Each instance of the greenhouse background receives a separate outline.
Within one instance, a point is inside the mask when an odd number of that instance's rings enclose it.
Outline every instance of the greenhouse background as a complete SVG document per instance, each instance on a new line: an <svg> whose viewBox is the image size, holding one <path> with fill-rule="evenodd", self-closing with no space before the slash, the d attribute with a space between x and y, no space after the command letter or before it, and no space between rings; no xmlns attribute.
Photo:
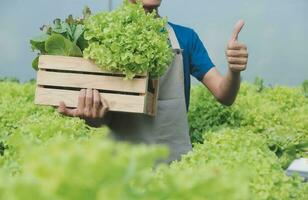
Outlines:
<svg viewBox="0 0 308 200"><path fill-rule="evenodd" d="M307 49L308 43L308 24L306 20L308 16L308 0L257 0L235 0L231 1L223 0L214 1L194 0L190 1L184 0L164 0L160 10L161 16L169 16L169 21L195 29L204 43L213 61L221 72L226 72L227 66L224 51L236 20L242 18L246 21L246 25L240 36L240 40L248 45L250 54L248 69L243 75L243 79L252 82L257 76L263 78L266 84L277 85L277 84L293 86L300 85L308 76L308 53ZM0 45L1 49L0 60L0 77L15 77L22 81L26 81L35 78L35 72L31 67L31 63L36 54L30 50L29 38L40 34L39 27L43 24L50 24L55 17L64 18L69 12L78 17L86 4L95 12L109 9L108 3L112 1L112 8L116 8L122 0L52 0L30 0L26 1L18 0L0 0Z"/></svg>
<svg viewBox="0 0 308 200"><path fill-rule="evenodd" d="M177 56L165 77L157 81L151 81L161 76L172 61L173 54L168 42L167 32L160 31L166 26L166 22L151 15L146 16L141 4L135 5L128 3L115 12L105 13L118 7L123 0L0 0L0 200L51 200L56 199L73 200L172 199L187 200L196 199L223 200L308 200L308 53L307 49L308 43L308 0L219 0L215 1L201 0L163 0L159 15L167 16L171 22L193 28L204 43L213 61L223 74L230 66L229 76L212 78L205 78L207 88L195 80L190 92L189 109L187 113L179 75L181 67L176 65L181 57ZM245 46L237 44L237 36L243 24L240 20L233 32L234 24L240 19L244 19L246 24L238 39L248 46L249 56L248 69L241 73L244 80L237 94L239 77L235 71L246 68L247 54ZM84 10L85 21L70 16L64 23L56 19L53 27L45 28L46 34L38 38L42 24L51 24L55 18L65 19L69 14L80 17L84 6L89 6L95 15L89 18L89 9ZM33 48L41 52L37 79L32 63L38 52L31 52L30 39ZM224 53L229 40L228 55L229 67ZM189 61L197 63L196 52ZM184 57L190 47L184 46ZM184 154L178 147L187 147ZM175 153L179 158L172 158ZM148 133L145 138L142 132Z"/></svg>

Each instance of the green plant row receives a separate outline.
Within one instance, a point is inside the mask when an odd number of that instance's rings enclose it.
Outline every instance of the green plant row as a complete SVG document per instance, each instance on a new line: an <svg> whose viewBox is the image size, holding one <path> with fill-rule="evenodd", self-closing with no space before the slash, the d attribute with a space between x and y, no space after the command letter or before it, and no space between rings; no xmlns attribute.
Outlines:
<svg viewBox="0 0 308 200"><path fill-rule="evenodd" d="M295 158L307 156L308 148L308 100L305 94L305 90L304 83L302 88L293 88L278 86L274 88L261 86L257 82L253 85L243 84L238 97L235 103L232 107L225 107L216 102L212 95L201 86L194 88L192 92L189 116L191 138L194 143L203 143L203 138L210 132L221 130L226 127L234 129L243 128L266 138L267 144L270 149L275 152L279 159L283 168L286 168Z"/></svg>
<svg viewBox="0 0 308 200"><path fill-rule="evenodd" d="M0 96L0 200L14 199L18 200L39 199L45 200L94 199L178 199L197 200L201 199L218 200L261 200L284 199L305 200L308 196L308 186L298 177L289 177L285 175L280 154L272 149L270 144L290 146L295 148L298 156L304 152L300 146L295 145L303 140L295 138L292 133L280 132L276 126L283 127L278 124L284 122L286 126L292 124L298 135L305 139L307 135L301 133L307 125L304 115L308 113L305 109L307 99L303 98L303 92L297 88L278 87L257 91L255 85L245 84L242 88L235 106L231 108L221 108L217 105L210 106L214 101L194 98L196 94L203 94L202 98L210 98L198 87L193 88L193 101L189 117L202 116L201 111L193 109L197 102L201 102L198 106L204 105L207 111L202 113L217 115L218 122L210 121L217 128L211 128L211 125L204 123L205 130L200 129L202 142L195 143L193 151L184 156L182 160L171 164L170 166L159 164L159 160L167 156L169 150L163 146L132 145L125 143L118 143L109 139L105 128L94 129L86 125L83 120L64 117L58 114L54 108L37 106L33 104L35 87L35 82L22 84L17 82L3 81L0 85L2 89ZM276 113L281 110L289 113L289 121L283 118L288 114ZM283 150L282 155L287 155L288 159L293 157ZM265 113L259 113L260 117L256 118L255 113L261 110ZM277 131L269 131L270 126ZM296 110L298 115L292 115ZM279 99L284 99L282 104ZM262 107L267 104L267 109Z"/></svg>

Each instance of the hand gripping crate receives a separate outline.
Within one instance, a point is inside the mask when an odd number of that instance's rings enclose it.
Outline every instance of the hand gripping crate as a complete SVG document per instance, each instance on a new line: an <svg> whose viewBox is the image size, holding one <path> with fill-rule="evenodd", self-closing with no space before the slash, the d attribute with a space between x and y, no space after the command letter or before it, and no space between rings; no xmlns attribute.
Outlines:
<svg viewBox="0 0 308 200"><path fill-rule="evenodd" d="M81 89L88 88L97 89L100 93L102 97L106 99L110 106L109 110L111 111L135 113L141 113L153 116L155 116L156 112L158 92L158 88L159 84L158 80L151 80L148 75L138 75L132 80L124 80L124 75L120 73L116 73L105 71L101 69L91 61L83 58L73 57L42 55L39 59L39 69L37 73L37 85L35 97L35 103L39 105L43 105L58 106L60 101L64 101L68 107L72 108L77 107L79 93Z"/></svg>

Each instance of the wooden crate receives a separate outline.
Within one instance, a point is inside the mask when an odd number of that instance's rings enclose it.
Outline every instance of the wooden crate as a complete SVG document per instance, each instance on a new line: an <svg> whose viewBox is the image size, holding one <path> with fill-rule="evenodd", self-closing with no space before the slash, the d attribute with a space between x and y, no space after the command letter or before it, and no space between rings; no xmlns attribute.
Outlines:
<svg viewBox="0 0 308 200"><path fill-rule="evenodd" d="M158 80L150 80L147 75L139 75L132 80L124 80L124 75L119 73L113 73L101 70L100 68L91 61L83 58L59 56L42 55L39 59L39 70L37 73L37 86L35 98L35 103L39 105L45 105L58 106L60 101L64 101L68 107L72 108L77 107L79 93L81 89L86 88L98 89L100 93L108 102L110 107L110 111L137 113L142 113L154 116L156 115L157 100L158 92Z"/></svg>

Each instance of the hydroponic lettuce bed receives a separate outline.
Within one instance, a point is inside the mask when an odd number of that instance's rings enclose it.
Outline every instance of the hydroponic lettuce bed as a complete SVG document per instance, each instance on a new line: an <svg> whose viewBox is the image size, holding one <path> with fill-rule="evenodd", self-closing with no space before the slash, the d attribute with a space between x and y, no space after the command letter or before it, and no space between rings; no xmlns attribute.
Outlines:
<svg viewBox="0 0 308 200"><path fill-rule="evenodd" d="M191 138L195 142L194 149L180 161L167 166L159 166L153 171L153 165L157 159L166 156L168 151L163 147L150 147L116 143L106 138L106 128L95 129L86 126L82 120L60 116L52 107L42 107L34 105L35 82L23 84L4 80L0 85L1 90L0 97L0 200L17 199L27 200L40 199L75 199L209 199L213 200L252 199L290 199L303 200L308 198L308 183L303 183L299 177L287 177L284 171L291 161L298 157L307 157L308 129L308 101L301 87L291 88L284 87L266 88L261 84L250 85L244 84L235 105L229 109L216 103L209 93L202 87L193 88L189 116L191 128Z"/></svg>

